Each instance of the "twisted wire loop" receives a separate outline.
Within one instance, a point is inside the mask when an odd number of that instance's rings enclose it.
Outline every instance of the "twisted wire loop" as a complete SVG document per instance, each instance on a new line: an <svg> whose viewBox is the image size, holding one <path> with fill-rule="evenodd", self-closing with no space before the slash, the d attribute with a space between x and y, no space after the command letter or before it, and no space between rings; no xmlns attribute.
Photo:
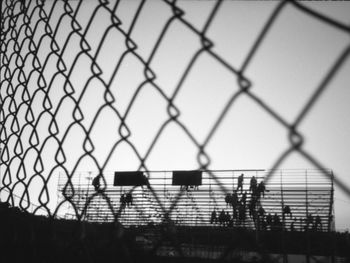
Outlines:
<svg viewBox="0 0 350 263"><path fill-rule="evenodd" d="M208 33L215 19L219 16L224 1L213 1L202 29L187 20L185 10L181 9L178 1L165 0L161 1L168 14L156 35L154 43L147 55L134 36L148 2L144 0L134 1L126 22L122 15L123 1L113 1L101 0L92 2L86 1L5 0L1 2L0 87L0 119L1 175L0 192L7 201L23 210L46 215L51 218L57 217L62 207L68 204L74 209L74 217L82 222L89 207L100 196L117 222L123 211L121 207L115 207L106 192L106 172L123 145L129 147L129 153L137 159L137 170L149 173L147 162L168 127L175 126L183 132L192 146L196 147L198 168L207 172L223 193L228 191L210 169L211 155L207 148L226 119L228 113L241 98L250 100L275 120L289 135L289 145L276 160L265 180L269 180L287 158L296 153L322 171L325 177L331 176L323 164L303 147L305 139L299 128L314 106L330 86L330 82L348 60L350 49L350 43L345 47L318 85L293 122L288 121L255 92L253 80L246 76L247 68L252 64L271 28L287 8L292 8L349 36L350 27L315 11L298 2L279 1L262 28L240 67L236 67L214 49L216 39L210 39ZM228 97L219 114L207 131L204 140L199 139L195 134L181 119L182 112L176 100L202 57L208 57L235 78L239 88ZM171 92L159 83L159 76L154 63L175 23L179 25L199 41L199 46L195 49L173 85L175 89ZM166 117L154 134L146 151L139 149L131 139L135 132L128 121L144 92L153 92L165 103ZM76 198L77 192L74 175L84 169L87 162L102 178L101 189L88 195L83 210L77 209ZM120 99L121 95L118 90L123 83L118 82L123 70L131 60L141 68L142 79L132 91L129 101ZM179 191L168 210L149 182L146 186L163 215L172 213L180 199L186 193ZM108 149L103 158L97 155L102 140L96 140L96 130L109 128L110 124L113 128L113 141L103 142ZM56 203L55 191L50 190L57 182L57 174L64 178L63 199ZM173 231L163 232L163 240L170 235L172 244L179 255L185 254ZM336 174L333 179L337 187L350 196L350 188ZM111 36L118 36L118 41L113 48L121 50L118 54L107 45ZM220 259L225 258L233 248L229 246ZM106 25L99 21L100 17L108 18ZM154 252L162 245L162 239L154 247ZM123 235L117 225L117 236ZM121 109L120 104L127 104ZM134 76L129 76L131 82Z"/></svg>

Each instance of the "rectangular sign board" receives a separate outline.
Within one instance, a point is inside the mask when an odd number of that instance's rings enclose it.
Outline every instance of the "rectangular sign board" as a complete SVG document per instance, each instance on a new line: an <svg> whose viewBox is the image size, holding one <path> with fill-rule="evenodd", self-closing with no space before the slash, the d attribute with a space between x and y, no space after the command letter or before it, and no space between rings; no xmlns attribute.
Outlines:
<svg viewBox="0 0 350 263"><path fill-rule="evenodd" d="M128 171L126 172L115 172L114 175L114 186L138 186L145 185L147 184L147 180L142 171L134 171L130 172Z"/></svg>
<svg viewBox="0 0 350 263"><path fill-rule="evenodd" d="M172 185L194 185L192 186L201 185L202 183L202 171L196 170L192 171L173 171Z"/></svg>

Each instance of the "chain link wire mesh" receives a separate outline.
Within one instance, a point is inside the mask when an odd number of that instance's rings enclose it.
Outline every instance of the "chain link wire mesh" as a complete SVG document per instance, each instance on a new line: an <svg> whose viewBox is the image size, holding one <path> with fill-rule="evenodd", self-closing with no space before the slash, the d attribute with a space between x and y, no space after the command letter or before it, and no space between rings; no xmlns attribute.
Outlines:
<svg viewBox="0 0 350 263"><path fill-rule="evenodd" d="M219 17L225 1L210 1L210 8L202 28L186 18L186 12L181 7L181 1L171 0L158 1L165 13L153 15L162 16L162 23L148 21L153 29L153 35L143 35L141 39L134 34L142 24L148 22L141 17L149 5L148 1L129 1L129 12L124 11L126 1L42 1L37 0L19 1L5 0L1 2L0 99L0 111L1 183L0 190L2 199L22 209L54 218L58 215L62 206L68 202L74 207L74 175L88 166L101 175L112 169L115 156L119 154L119 149L125 145L136 164L134 170L150 171L147 165L151 155L157 151L157 145L168 127L175 126L183 132L189 145L195 146L197 168L207 172L225 193L225 188L210 170L211 158L208 145L215 140L215 136L227 119L228 112L241 100L249 100L275 120L289 135L289 144L275 161L266 177L267 182L275 172L295 152L316 168L322 171L326 177L331 176L323 164L304 147L305 138L299 128L326 90L331 88L330 83L349 58L350 47L349 42L335 60L305 103L294 121L287 120L254 91L253 79L246 76L247 69L254 61L270 31L287 9L291 8L349 37L350 30L349 26L315 11L299 2L289 1L276 2L274 9L266 21L249 51L245 55L241 66L234 65L224 56L215 51L215 39L211 39L208 33L215 19ZM177 101L199 60L207 56L213 65L218 65L222 71L228 72L237 88L231 91L215 120L201 138L180 118L184 112L178 105ZM176 23L183 28L183 32L198 41L199 45L189 52L184 64L177 72L167 72L173 91L160 83L162 66L155 63ZM150 143L141 149L131 138L141 133L129 120L139 100L146 100L151 106L154 93L162 108L151 113L144 119L137 119L145 125L151 125L149 119L155 119L159 125L151 134L142 134ZM117 222L120 210L112 205L102 186L102 191L89 196L85 208L100 194L103 198ZM66 178L64 198L56 207L55 188L59 175ZM336 186L350 197L350 187L335 174L334 181ZM148 186L164 215L168 213L152 186ZM176 240L172 240L177 252L183 256L183 249ZM74 210L77 220L83 219L85 211ZM165 55L169 64L178 53ZM148 50L142 47L144 42L151 43ZM180 199L183 192L179 192L174 204ZM158 120L159 110L164 113ZM135 75L125 74L135 71ZM224 258L229 249L222 254ZM104 186L107 180L103 177ZM107 149L101 150L101 145Z"/></svg>

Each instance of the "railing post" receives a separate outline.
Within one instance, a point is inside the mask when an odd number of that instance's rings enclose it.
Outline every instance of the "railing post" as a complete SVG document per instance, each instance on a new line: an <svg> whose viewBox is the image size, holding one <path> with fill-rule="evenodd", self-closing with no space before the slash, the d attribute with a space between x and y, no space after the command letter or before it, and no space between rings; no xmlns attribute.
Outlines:
<svg viewBox="0 0 350 263"><path fill-rule="evenodd" d="M307 170L305 170L305 177L306 193L306 197L305 195L306 201L306 241L307 245L306 252L306 262L309 263L310 263L310 242L309 225L308 219L309 217L309 211L308 207L309 203L308 198L308 177Z"/></svg>
<svg viewBox="0 0 350 263"><path fill-rule="evenodd" d="M288 257L286 253L285 246L285 224L284 207L284 196L283 188L282 169L280 172L280 184L281 198L281 202L282 220L282 230L281 228L282 236L282 245L283 259L283 263L288 263Z"/></svg>

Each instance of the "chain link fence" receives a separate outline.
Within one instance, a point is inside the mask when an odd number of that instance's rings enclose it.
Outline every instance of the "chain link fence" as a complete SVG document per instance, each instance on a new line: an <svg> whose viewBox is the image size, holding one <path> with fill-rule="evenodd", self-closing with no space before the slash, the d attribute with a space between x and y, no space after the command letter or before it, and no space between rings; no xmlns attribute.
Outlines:
<svg viewBox="0 0 350 263"><path fill-rule="evenodd" d="M3 0L1 4L0 97L0 129L1 165L0 192L2 201L39 215L55 218L67 203L74 207L75 190L74 176L81 171L94 171L94 175L102 176L102 191L88 196L87 206L98 196L102 195L117 223L119 211L113 206L103 188L108 179L103 176L111 171L127 169L149 172L154 162L177 162L173 158L165 158L158 145L163 143L165 136L168 141L177 141L177 133L168 132L170 127L181 131L181 140L186 142L196 168L207 172L223 194L227 190L211 171L212 155L209 145L217 140L221 129L228 121L228 116L241 101L248 101L272 118L289 137L289 142L271 166L265 180L269 181L286 160L295 154L320 171L328 178L330 174L323 164L305 148L305 136L300 128L325 92L333 87L329 84L347 63L350 50L349 40L343 44L342 51L332 60L324 74L318 78L319 83L312 91L298 110L296 119L292 122L272 106L254 88L254 76L248 78L247 71L255 62L273 27L291 10L299 13L348 38L350 31L349 26L300 2L289 1L273 2L271 12L266 13L263 25L244 55L240 66L228 59L228 55L217 52L214 30L222 30L215 21L220 19L231 1L206 1L206 9L200 9L201 1L188 1L200 10L193 13L203 19L192 21L183 1L117 1L57 1L33 0L23 1ZM206 95L204 90L190 91L188 86L193 84L193 74L203 61L209 68L200 72L202 79L218 89L226 83L233 88L227 90L219 108L211 111L205 117L201 112L203 105L198 106L195 101ZM195 113L195 119L208 119L204 127L185 120L191 106L200 111ZM57 185L59 176L66 179L64 198L57 203ZM336 173L334 179L335 186L350 197L350 188ZM149 183L148 188L163 214L168 213L152 187ZM172 240L177 252L184 256L184 250L178 242ZM84 216L84 212L76 209L74 217L80 221ZM196 93L184 106L183 102L192 92ZM163 237L175 237L171 228ZM217 99L224 93L217 92L218 98L208 97L206 102ZM181 191L174 200L175 205L182 195ZM222 251L224 258L230 251L226 249ZM126 257L131 261L132 256L126 252ZM223 71L227 79L221 79ZM228 144L231 138L224 138Z"/></svg>

